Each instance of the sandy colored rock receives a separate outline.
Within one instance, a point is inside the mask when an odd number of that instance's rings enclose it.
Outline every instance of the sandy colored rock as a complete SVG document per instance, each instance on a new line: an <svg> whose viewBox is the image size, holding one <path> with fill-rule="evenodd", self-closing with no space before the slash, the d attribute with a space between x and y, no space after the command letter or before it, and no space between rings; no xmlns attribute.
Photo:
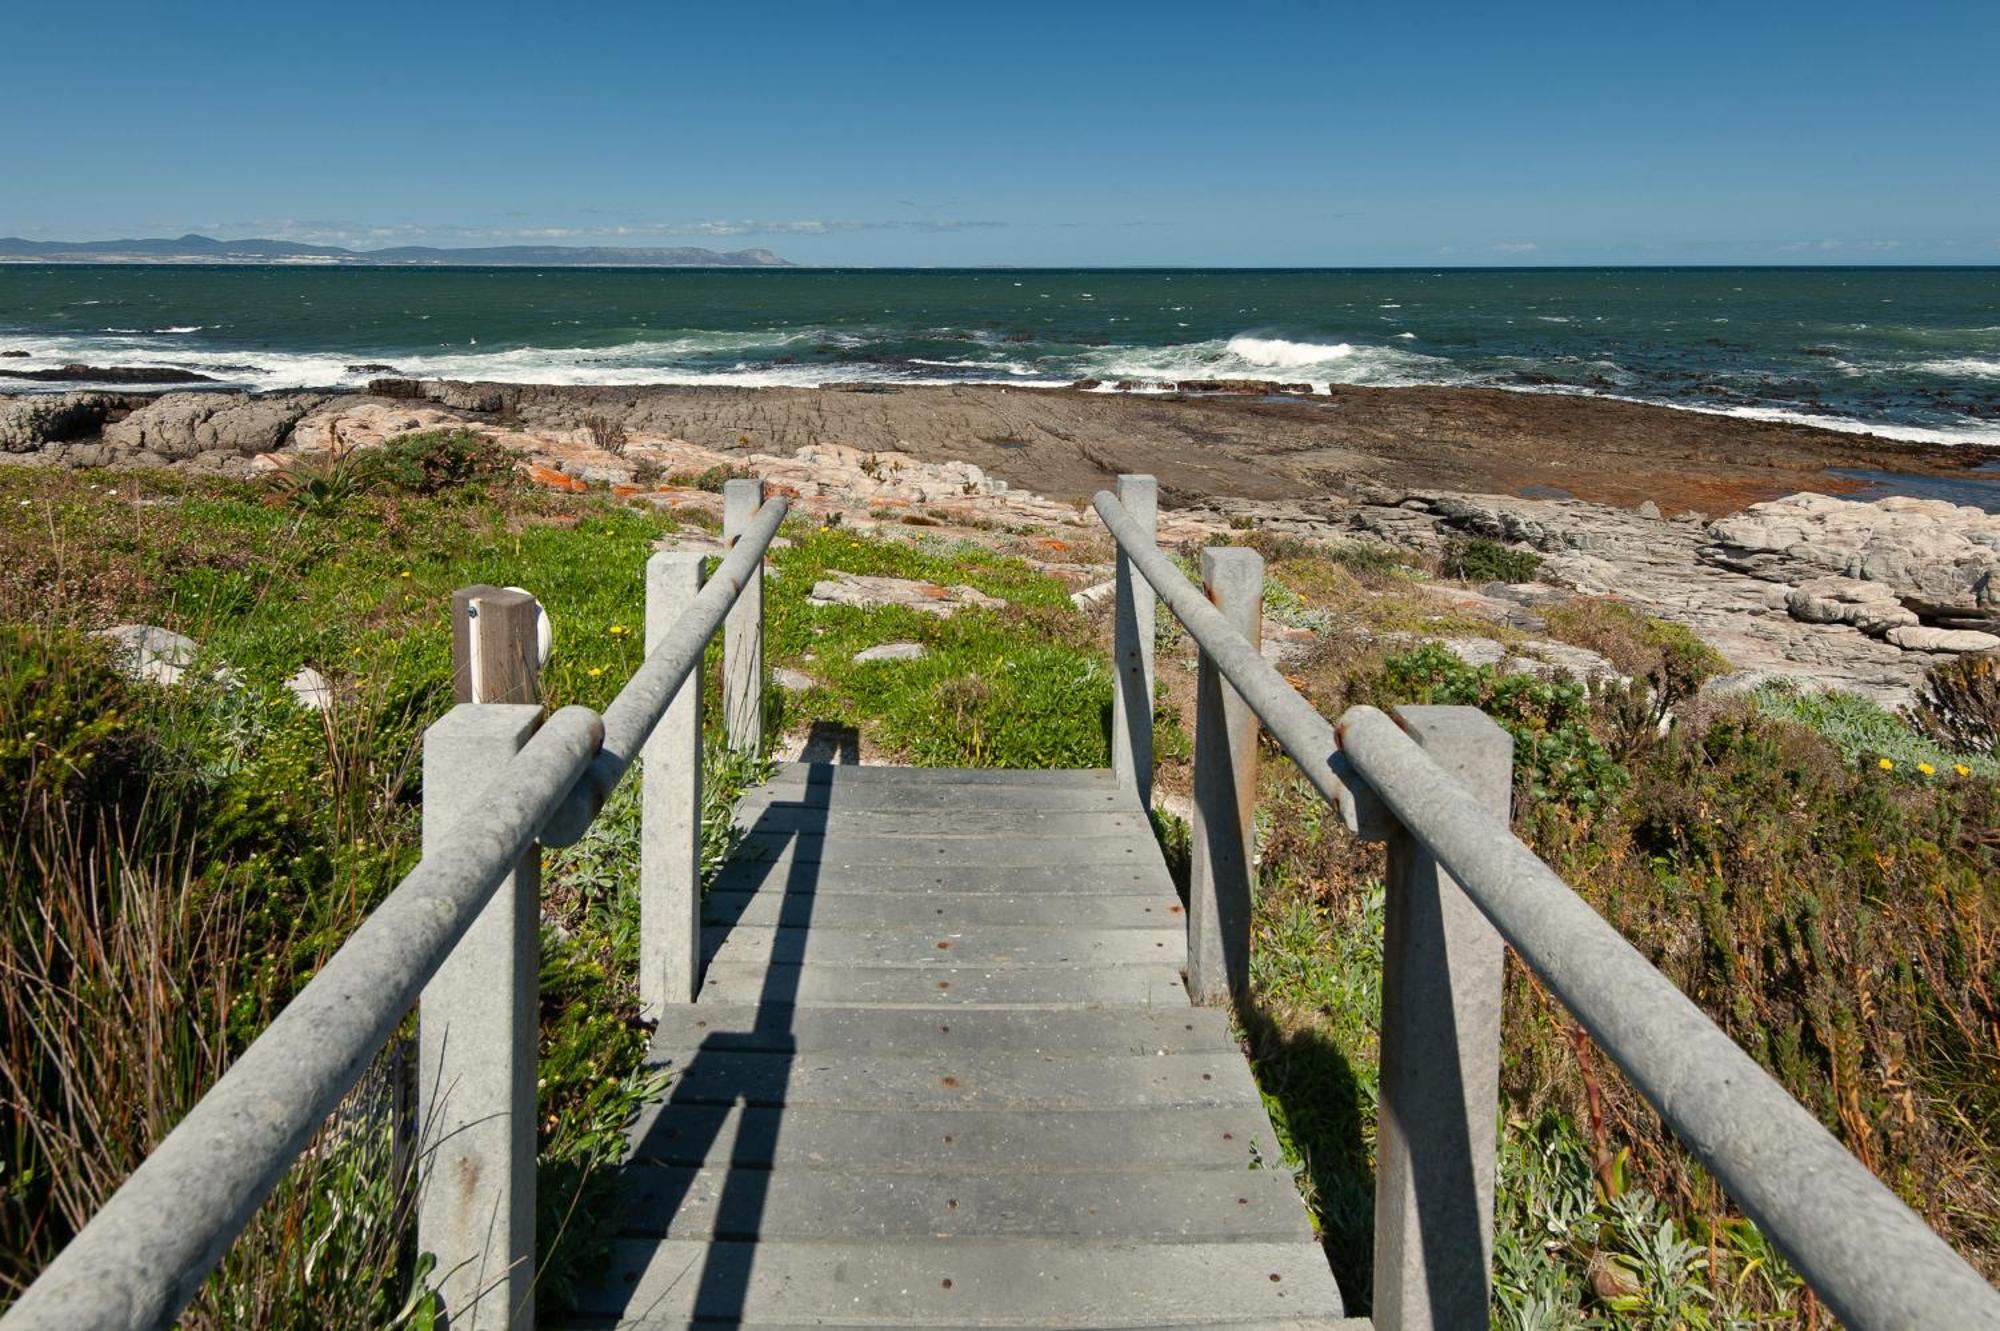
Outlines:
<svg viewBox="0 0 2000 1331"><path fill-rule="evenodd" d="M333 704L333 688L323 674L311 666L305 666L285 681L284 686L301 707L316 711L325 711Z"/></svg>
<svg viewBox="0 0 2000 1331"><path fill-rule="evenodd" d="M1888 630L1887 637L1893 644L1911 651L1970 653L2000 649L2000 635L1974 630L1956 630L1925 626L1903 626Z"/></svg>
<svg viewBox="0 0 2000 1331"><path fill-rule="evenodd" d="M1885 585L1903 605L1923 619L1949 627L1976 628L2000 624L2000 516L1942 501L1897 497L1864 503L1809 492L1751 506L1743 513L1712 524L1712 541L1699 552L1704 561L1760 578L1801 584L1828 576Z"/></svg>
<svg viewBox="0 0 2000 1331"><path fill-rule="evenodd" d="M1872 636L1882 637L1892 628L1920 623L1918 615L1902 605L1895 592L1885 584L1838 577L1811 579L1786 592L1786 607L1793 618L1809 623L1847 623Z"/></svg>
<svg viewBox="0 0 2000 1331"><path fill-rule="evenodd" d="M857 663L864 663L890 661L918 661L928 654L924 645L912 642L896 642L868 648L856 653L852 659Z"/></svg>
<svg viewBox="0 0 2000 1331"><path fill-rule="evenodd" d="M1004 608L1008 602L963 585L948 587L933 583L882 576L858 575L837 571L815 583L807 598L809 604L822 607L840 605L863 607L899 606L946 619L964 608Z"/></svg>
<svg viewBox="0 0 2000 1331"><path fill-rule="evenodd" d="M108 641L112 646L113 657L119 668L131 678L167 686L179 685L193 664L199 649L198 643L191 638L160 626L134 623L119 625L94 632L91 636Z"/></svg>

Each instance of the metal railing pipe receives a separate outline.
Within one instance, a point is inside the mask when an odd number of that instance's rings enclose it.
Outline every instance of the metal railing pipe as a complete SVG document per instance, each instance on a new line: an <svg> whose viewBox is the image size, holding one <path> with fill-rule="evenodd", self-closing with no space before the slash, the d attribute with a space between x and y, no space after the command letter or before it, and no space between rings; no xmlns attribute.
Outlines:
<svg viewBox="0 0 2000 1331"><path fill-rule="evenodd" d="M1444 864L1468 896L1621 1068L1691 1151L1796 1267L1845 1325L1857 1328L2000 1328L2000 1296L1984 1279L1514 834L1504 819L1482 807L1389 717L1373 707L1355 707L1335 727L1344 753L1404 827Z"/></svg>
<svg viewBox="0 0 2000 1331"><path fill-rule="evenodd" d="M1310 783L1338 809L1349 830L1376 839L1386 832L1377 804L1364 786L1352 780L1332 726L1262 656L1156 546L1150 534L1134 520L1111 491L1099 491L1093 504L1119 547L1260 720Z"/></svg>
<svg viewBox="0 0 2000 1331"><path fill-rule="evenodd" d="M150 1331L170 1324L415 1002L420 992L588 766L605 735L599 716L584 707L557 711L495 778L491 786L372 913L59 1254L0 1322L6 1331Z"/></svg>
<svg viewBox="0 0 2000 1331"><path fill-rule="evenodd" d="M603 713L605 735L603 748L544 832L545 845L570 845L580 838L629 768L685 680L700 666L707 644L747 586L759 576L765 554L790 506L782 495L763 503L717 570Z"/></svg>

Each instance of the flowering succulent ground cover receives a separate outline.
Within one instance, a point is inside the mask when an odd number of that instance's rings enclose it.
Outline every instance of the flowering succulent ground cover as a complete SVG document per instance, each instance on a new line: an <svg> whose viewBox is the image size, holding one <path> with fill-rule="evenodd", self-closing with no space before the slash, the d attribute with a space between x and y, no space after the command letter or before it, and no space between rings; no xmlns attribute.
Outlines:
<svg viewBox="0 0 2000 1331"><path fill-rule="evenodd" d="M0 469L0 1100L0 1293L21 1286L415 861L419 735L448 705L448 593L473 581L529 586L550 610L557 645L543 677L549 702L604 706L641 658L642 566L656 539L710 519L521 487L462 439L404 446L396 474L324 476L283 489L174 473ZM1238 531L1267 556L1267 616L1317 635L1287 673L1327 715L1359 701L1481 704L1517 737L1516 830L1989 1277L2000 1273L2000 1014L1995 1005L2000 786L1978 721L1923 729L1864 703L1773 688L1742 698L1696 696L1721 663L1684 634L1608 603L1572 602L1547 632L1604 654L1639 683L1603 689L1473 668L1419 639L1458 627L1412 588L1440 575L1369 547L1311 544ZM766 588L769 660L811 681L766 697L773 735L818 723L851 728L871 757L922 765L1089 766L1106 762L1108 621L1032 561L1034 532L858 533L791 520ZM1510 963L1494 1323L1511 1327L1825 1326L1830 1319L1547 993ZM1238 1018L1287 1157L1350 1301L1367 1309L1382 891L1379 851L1351 842L1286 760L1265 750L1252 991ZM596 1200L628 1119L651 1094L634 1000L636 803L626 786L580 845L547 858L542 979L541 1302L555 1311L610 1232ZM187 1315L192 1327L427 1325L434 1319L390 1161L385 1058L274 1196ZM1172 864L1183 856L1192 646L1161 624L1158 825ZM810 604L808 588L833 570L969 585L1008 604L938 618L905 608ZM165 624L202 644L192 683L169 689L127 680L88 630L126 621ZM727 851L729 801L759 770L708 744L707 862ZM327 676L334 704L324 713L298 707L283 682L305 664ZM923 643L921 660L854 662L855 652L891 640Z"/></svg>

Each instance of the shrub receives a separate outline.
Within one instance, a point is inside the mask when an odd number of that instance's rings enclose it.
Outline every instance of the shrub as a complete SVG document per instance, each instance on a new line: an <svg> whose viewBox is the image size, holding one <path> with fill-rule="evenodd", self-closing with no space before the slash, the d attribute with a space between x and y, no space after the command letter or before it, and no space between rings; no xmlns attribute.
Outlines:
<svg viewBox="0 0 2000 1331"><path fill-rule="evenodd" d="M677 473L667 478L668 485L720 493L728 480L753 478L754 474L748 470L725 464L720 464L696 473ZM885 511L877 516L895 516Z"/></svg>
<svg viewBox="0 0 2000 1331"><path fill-rule="evenodd" d="M1729 662L1686 626L1647 616L1620 602L1581 598L1549 609L1546 616L1549 631L1555 638L1599 652L1629 678L1624 684L1612 683L1600 687L1598 702L1620 758L1628 760L1655 741L1671 716L1694 699L1709 680L1729 670Z"/></svg>
<svg viewBox="0 0 2000 1331"><path fill-rule="evenodd" d="M1483 537L1453 536L1447 542L1440 560L1440 574L1445 577L1478 582L1497 581L1511 583L1533 581L1543 562L1540 556L1529 551L1517 550Z"/></svg>
<svg viewBox="0 0 2000 1331"><path fill-rule="evenodd" d="M1387 657L1378 673L1354 683L1351 700L1387 708L1400 704L1470 705L1483 709L1514 736L1517 788L1533 803L1552 801L1571 808L1594 808L1612 803L1627 784L1628 775L1593 732L1591 698L1584 685L1530 674L1501 675L1490 667L1470 667L1441 644L1428 643L1415 650Z"/></svg>
<svg viewBox="0 0 2000 1331"><path fill-rule="evenodd" d="M1849 763L1863 765L1891 763L1890 771L1920 775L1926 765L1936 773L1952 772L1961 765L1986 778L2000 774L2000 765L1990 755L1957 751L1946 747L1870 699L1840 691L1806 691L1784 682L1761 687L1752 695L1757 708L1765 714L1809 728L1832 746Z"/></svg>
<svg viewBox="0 0 2000 1331"><path fill-rule="evenodd" d="M353 500L381 488L388 477L376 456L353 451L312 460L296 460L273 476L270 483L273 496L280 502L300 511L318 516L333 516Z"/></svg>
<svg viewBox="0 0 2000 1331"><path fill-rule="evenodd" d="M410 494L431 495L466 489L489 489L511 478L514 468L513 456L485 435L467 429L436 429L403 434L387 441L376 455L383 483Z"/></svg>
<svg viewBox="0 0 2000 1331"><path fill-rule="evenodd" d="M45 803L56 808L103 810L125 802L134 777L143 777L143 764L136 751L143 743L128 720L127 682L113 667L102 645L65 632L42 632L20 625L0 626L0 816L18 828L38 815L35 805Z"/></svg>
<svg viewBox="0 0 2000 1331"><path fill-rule="evenodd" d="M594 413L584 416L584 425L594 445L600 449L616 456L624 453L629 443L629 434L623 422L608 416Z"/></svg>
<svg viewBox="0 0 2000 1331"><path fill-rule="evenodd" d="M2000 653L1962 655L1928 669L1915 716L1923 731L1940 745L1970 753L1997 756L1996 746L2000 746Z"/></svg>

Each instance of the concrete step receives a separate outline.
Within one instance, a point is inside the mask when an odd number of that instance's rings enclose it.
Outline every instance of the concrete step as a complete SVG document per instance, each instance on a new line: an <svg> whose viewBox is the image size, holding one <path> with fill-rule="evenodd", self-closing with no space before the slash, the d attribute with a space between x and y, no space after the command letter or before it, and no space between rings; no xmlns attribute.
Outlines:
<svg viewBox="0 0 2000 1331"><path fill-rule="evenodd" d="M939 1109L772 1108L674 1103L649 1105L630 1130L634 1159L681 1166L791 1168L866 1168L873 1171L932 1174L1156 1172L1169 1165L1176 1170L1213 1169L1236 1175L1257 1168L1282 1174L1282 1155L1262 1107L1177 1106L1165 1109L1042 1110L1035 1113L961 1108ZM1303 1233L1303 1214L1295 1210L1292 1223Z"/></svg>
<svg viewBox="0 0 2000 1331"><path fill-rule="evenodd" d="M1065 867L1080 877L1096 866L1115 866L1160 860L1156 839L1105 816L1091 815L1086 826L1055 839L1001 830L991 834L941 835L930 829L900 832L848 830L838 822L827 832L752 831L744 836L732 856L736 859L864 865L923 866L977 865L983 867Z"/></svg>
<svg viewBox="0 0 2000 1331"><path fill-rule="evenodd" d="M1008 1237L1177 1242L1285 1241L1297 1239L1298 1196L1292 1177L1281 1171L1167 1171L1084 1174L1022 1173L932 1175L825 1168L772 1170L679 1167L642 1164L624 1169L619 1181L620 1231L632 1237L838 1241Z"/></svg>
<svg viewBox="0 0 2000 1331"><path fill-rule="evenodd" d="M940 1052L858 1056L833 1051L799 1055L766 1052L664 1051L656 1066L674 1073L670 1104L733 1104L890 1109L1009 1109L1020 1111L1153 1108L1179 1106L1258 1106L1262 1102L1240 1054L1234 1048L1210 1053L1121 1056L1098 1054L1057 1056L973 1049Z"/></svg>
<svg viewBox="0 0 2000 1331"><path fill-rule="evenodd" d="M953 965L933 968L869 966L828 967L717 961L707 967L699 1002L711 1003L902 1008L960 1005L1023 1009L1062 1009L1121 1005L1186 1010L1187 994L1179 969L1171 965L1106 967L1092 965L997 969Z"/></svg>
<svg viewBox="0 0 2000 1331"><path fill-rule="evenodd" d="M932 863L947 857L933 854L920 863L899 862L848 865L807 856L799 858L775 851L755 859L732 859L718 875L711 892L773 891L788 897L821 893L899 895L1126 895L1153 892L1173 902L1174 887L1156 848L1149 857L1121 856L1122 863L1085 866L1059 860L1033 864L968 862ZM1023 858L1018 851L1008 858Z"/></svg>
<svg viewBox="0 0 2000 1331"><path fill-rule="evenodd" d="M854 929L817 924L804 928L708 927L701 932L704 960L767 964L772 962L826 966L909 966L930 969L949 964L1000 968L1089 964L1107 966L1165 964L1181 968L1185 963L1185 938L1169 930L996 925L969 930L950 930L921 920L907 925Z"/></svg>
<svg viewBox="0 0 2000 1331"><path fill-rule="evenodd" d="M1116 778L1109 769L1070 769L928 768L879 765L808 764L795 762L775 764L770 778L751 793L807 789L879 787L926 788L1010 787L1017 786L1039 789L1117 790Z"/></svg>
<svg viewBox="0 0 2000 1331"><path fill-rule="evenodd" d="M615 1243L605 1284L584 1294L580 1314L619 1317L623 1326L649 1327L700 1322L857 1327L965 1327L1112 1328L1264 1325L1338 1320L1343 1308L1324 1255L1311 1241L1243 1243L1128 1243L1002 1238L905 1240L897 1242L764 1242L627 1239Z"/></svg>
<svg viewBox="0 0 2000 1331"><path fill-rule="evenodd" d="M938 1006L887 1011L833 1007L791 1008L705 1003L672 1007L660 1016L652 1043L655 1051L702 1049L802 1053L838 1052L850 1056L949 1051L1019 1052L1055 1055L1110 1054L1141 1055L1236 1051L1236 1043L1221 1009L1084 1009L1041 1011L987 1011Z"/></svg>
<svg viewBox="0 0 2000 1331"><path fill-rule="evenodd" d="M767 883L761 891L710 891L704 906L704 923L717 926L784 927L823 929L866 929L916 923L947 930L982 930L989 927L1030 927L1154 929L1186 934L1186 913L1178 901L1163 901L1159 891L1121 895L1057 894L975 894L941 891L915 901L910 893L821 891L790 893L782 885Z"/></svg>
<svg viewBox="0 0 2000 1331"><path fill-rule="evenodd" d="M883 808L836 811L805 805L781 802L739 807L734 822L745 834L820 834L832 828L846 834L949 841L1006 838L1102 837L1117 834L1151 835L1150 824L1141 811L1106 808L1084 811L1019 810L1002 806L942 811L926 806L915 809Z"/></svg>

